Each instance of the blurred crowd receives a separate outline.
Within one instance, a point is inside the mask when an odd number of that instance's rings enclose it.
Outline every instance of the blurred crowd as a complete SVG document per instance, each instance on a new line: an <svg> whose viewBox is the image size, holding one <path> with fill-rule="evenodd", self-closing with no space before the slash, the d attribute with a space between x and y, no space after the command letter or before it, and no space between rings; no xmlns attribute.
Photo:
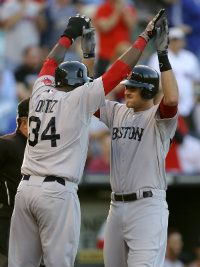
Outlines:
<svg viewBox="0 0 200 267"><path fill-rule="evenodd" d="M96 29L96 59L93 73L95 78L101 76L113 61L126 50L140 31L161 7L166 8L170 27L169 36L169 58L179 86L180 94L179 112L180 116L177 132L172 142L171 148L166 161L166 171L175 174L200 174L200 168L200 40L200 0L94 0L0 0L0 136L15 131L16 125L16 111L17 103L31 94L32 87L43 61L65 28L68 18L79 13L91 17L93 25ZM110 136L107 128L94 117L91 122L90 137L90 143L85 173L90 174L109 174L109 167L110 153L109 148ZM152 43L146 50L140 62L153 67L159 71L157 57ZM78 41L66 54L66 60L82 60L82 53ZM123 89L119 86L109 97L120 102L124 102Z"/></svg>

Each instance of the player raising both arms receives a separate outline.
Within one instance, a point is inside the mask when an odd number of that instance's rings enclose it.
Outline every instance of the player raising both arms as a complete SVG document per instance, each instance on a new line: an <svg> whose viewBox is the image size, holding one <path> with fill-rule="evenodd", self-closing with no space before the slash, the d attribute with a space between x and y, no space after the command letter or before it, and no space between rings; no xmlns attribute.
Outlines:
<svg viewBox="0 0 200 267"><path fill-rule="evenodd" d="M105 234L105 242L104 253L105 267L162 267L164 262L166 247L168 219L168 209L166 199L166 191L167 187L165 169L165 158L169 149L171 139L175 133L177 122L178 87L169 62L167 53L168 45L168 26L165 14L163 14L159 29L157 29L155 42L159 59L161 75L161 82L164 96L159 104L154 104L154 98L158 92L159 84L159 75L155 70L147 66L139 65L134 67L130 76L121 83L125 85L125 98L126 104L122 104L112 101L106 101L106 105L100 108L100 119L110 128L112 140L111 145L111 186L112 190L110 211L107 220Z"/></svg>
<svg viewBox="0 0 200 267"><path fill-rule="evenodd" d="M92 114L98 109L105 104L105 94L110 91L129 74L132 68L137 62L146 45L155 32L155 25L162 15L162 10L148 25L146 29L127 52L113 64L111 68L101 77L93 81L89 78L85 65L79 62L62 62L68 48L77 37L82 36L83 55L87 58L94 56L94 33L88 18L78 16L70 18L67 27L62 36L49 55L43 66L38 78L35 82L30 100L29 119L29 135L22 167L23 178L18 188L11 224L9 251L9 267L37 267L43 253L44 264L49 267L73 267L78 246L80 227L80 209L77 190L83 171L87 154L89 126Z"/></svg>

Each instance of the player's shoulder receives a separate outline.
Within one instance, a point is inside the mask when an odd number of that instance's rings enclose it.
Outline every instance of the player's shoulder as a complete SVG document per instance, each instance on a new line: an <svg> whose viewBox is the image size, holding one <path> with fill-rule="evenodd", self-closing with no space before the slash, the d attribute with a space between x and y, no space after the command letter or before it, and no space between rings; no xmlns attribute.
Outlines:
<svg viewBox="0 0 200 267"><path fill-rule="evenodd" d="M95 79L92 79L90 80L86 83L84 84L87 86L102 85L103 85L102 76Z"/></svg>
<svg viewBox="0 0 200 267"><path fill-rule="evenodd" d="M34 85L34 87L45 86L54 86L55 84L55 80L54 76L46 75L44 75L40 77L39 76Z"/></svg>
<svg viewBox="0 0 200 267"><path fill-rule="evenodd" d="M149 120L150 118L154 120L156 117L156 119L159 118L159 104L158 104L151 106L151 107L140 112L139 113L143 115L143 118L145 118Z"/></svg>
<svg viewBox="0 0 200 267"><path fill-rule="evenodd" d="M52 76L48 75L44 75L42 76L37 78L37 79L34 84L33 89L32 95L34 92L35 94L35 92L43 87L49 87L54 88L55 86L55 78Z"/></svg>
<svg viewBox="0 0 200 267"><path fill-rule="evenodd" d="M94 93L95 95L95 93L100 91L104 91L103 83L102 78L103 77L99 77L99 78L92 80L89 81L75 89L74 92L76 92L82 94L86 94L90 93L88 94Z"/></svg>
<svg viewBox="0 0 200 267"><path fill-rule="evenodd" d="M0 147L2 151L2 149L9 150L12 146L13 148L13 145L15 141L16 137L16 133L12 133L10 134L5 135L1 136L0 137Z"/></svg>
<svg viewBox="0 0 200 267"><path fill-rule="evenodd" d="M105 106L107 110L111 110L116 111L124 112L128 109L125 104L117 102L118 101L106 100L105 102Z"/></svg>
<svg viewBox="0 0 200 267"><path fill-rule="evenodd" d="M11 141L16 137L16 133L12 133L8 134L5 135L1 136L0 137L0 141L3 142L7 142Z"/></svg>

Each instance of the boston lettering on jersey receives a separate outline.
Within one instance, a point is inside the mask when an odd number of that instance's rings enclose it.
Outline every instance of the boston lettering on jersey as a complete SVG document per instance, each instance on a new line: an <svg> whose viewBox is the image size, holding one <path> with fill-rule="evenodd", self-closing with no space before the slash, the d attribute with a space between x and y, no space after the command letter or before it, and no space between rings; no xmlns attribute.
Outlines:
<svg viewBox="0 0 200 267"><path fill-rule="evenodd" d="M48 99L44 100L39 100L39 101L35 110L37 112L52 113L53 113L53 109L57 103L59 101L57 100L53 100Z"/></svg>
<svg viewBox="0 0 200 267"><path fill-rule="evenodd" d="M114 127L112 133L112 140L123 138L133 139L136 140L141 141L141 140L143 133L144 129L139 127Z"/></svg>

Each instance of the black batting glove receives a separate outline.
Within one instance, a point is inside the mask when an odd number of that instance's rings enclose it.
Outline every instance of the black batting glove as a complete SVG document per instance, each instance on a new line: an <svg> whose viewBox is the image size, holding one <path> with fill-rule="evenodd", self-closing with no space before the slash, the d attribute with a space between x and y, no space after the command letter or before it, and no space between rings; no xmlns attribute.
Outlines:
<svg viewBox="0 0 200 267"><path fill-rule="evenodd" d="M156 32L156 25L159 23L165 12L165 9L161 9L157 14L148 24L146 28L143 33L140 34L140 36L144 38L147 42L152 38L155 36Z"/></svg>
<svg viewBox="0 0 200 267"><path fill-rule="evenodd" d="M86 28L88 28L90 24L90 18L83 16L78 15L74 17L70 17L67 27L63 33L62 37L63 36L65 36L73 40L74 41L77 37L82 36L84 26Z"/></svg>
<svg viewBox="0 0 200 267"><path fill-rule="evenodd" d="M164 14L160 20L160 23L158 27L156 27L155 42L155 46L157 51L159 64L160 72L162 72L167 71L172 69L171 65L169 61L168 54L169 35L168 22L166 16L166 14Z"/></svg>
<svg viewBox="0 0 200 267"><path fill-rule="evenodd" d="M160 26L156 28L155 41L155 45L158 55L164 55L168 53L169 35L168 22L165 14L161 19Z"/></svg>

